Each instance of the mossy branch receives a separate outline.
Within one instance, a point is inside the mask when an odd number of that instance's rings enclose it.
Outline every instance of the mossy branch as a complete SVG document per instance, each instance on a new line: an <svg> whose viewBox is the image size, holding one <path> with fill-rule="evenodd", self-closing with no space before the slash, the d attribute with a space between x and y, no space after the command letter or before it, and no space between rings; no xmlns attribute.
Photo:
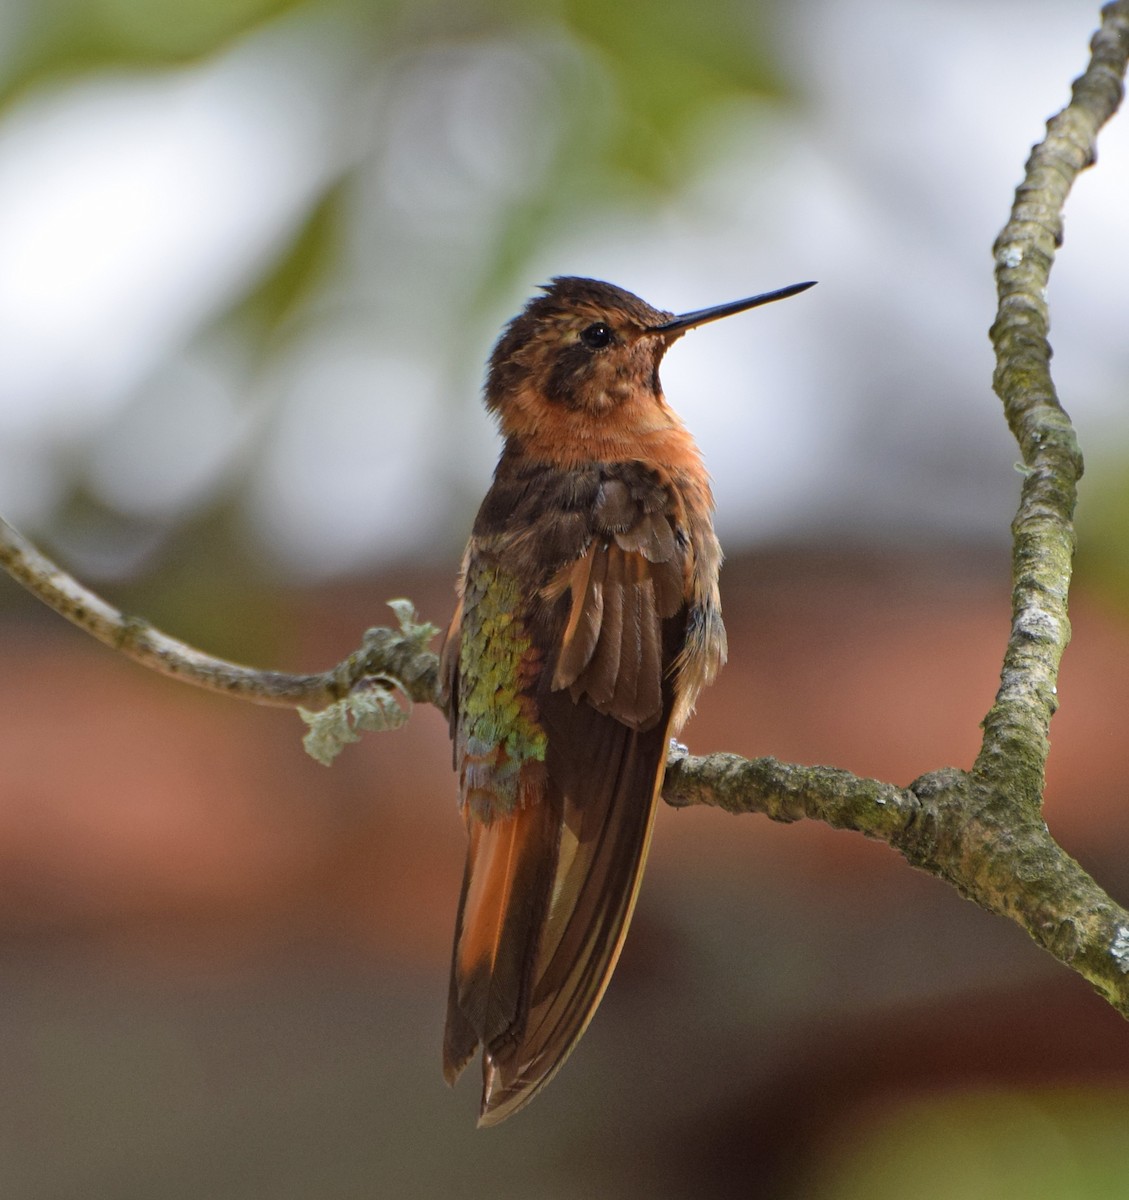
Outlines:
<svg viewBox="0 0 1129 1200"><path fill-rule="evenodd" d="M915 865L940 877L986 909L1017 921L1044 948L1084 977L1124 1015L1129 1017L1129 912L1113 901L1051 837L1041 813L1050 720L1057 707L1057 671L1070 634L1067 606L1074 541L1073 518L1082 459L1069 418L1059 402L1050 373L1046 288L1056 249L1062 242L1062 208L1077 174L1095 161L1097 133L1121 103L1129 46L1129 0L1105 5L1088 67L1073 86L1070 104L1048 122L1046 138L1032 150L1008 220L994 246L999 307L991 332L997 362L993 383L1026 464L1020 502L1013 524L1012 622L995 702L984 720L982 747L970 772L949 769L933 773L902 789L832 769L790 766L767 759L747 761L728 755L672 760L664 796L672 804L708 803L733 812L757 811L784 822L808 817L886 841Z"/></svg>
<svg viewBox="0 0 1129 1200"><path fill-rule="evenodd" d="M697 758L675 755L669 760L663 798L675 808L704 803L735 814L758 812L783 823L808 818L886 842L915 866L946 881L983 908L1017 922L1042 947L1087 980L1124 1016L1129 1017L1129 915L1055 842L1041 818L984 803L981 784L973 774L951 768L929 773L904 788L830 768L784 764L770 758L747 760L727 753Z"/></svg>
<svg viewBox="0 0 1129 1200"><path fill-rule="evenodd" d="M1058 401L1051 377L1045 290L1061 233L1062 209L1075 177L1094 160L1096 134L1121 103L1129 45L1129 0L1106 5L1086 72L1075 82L1070 104L1048 123L1046 138L1033 149L1007 223L994 246L1000 309L991 331L997 361L994 384L1023 457L1025 476L1013 532L1013 610L997 699L985 718L982 747L971 770L941 769L901 788L828 767L807 767L720 754L698 759L672 749L663 796L675 808L704 803L735 813L760 812L777 821L812 819L882 840L986 909L1014 920L1055 957L1087 979L1121 1013L1129 1018L1129 917L1051 837L1041 816L1049 723L1055 710L1058 667L1069 638L1067 603L1074 543L1073 514L1082 461L1069 418ZM311 718L310 751L325 761L365 728L387 728L405 719L394 698L396 691L417 702L437 703L437 657L426 647L435 629L416 623L410 604L394 602L400 628L368 630L361 648L333 669L312 676L265 672L216 659L114 609L51 563L9 526L0 521L0 564L35 595L96 638L150 668L198 686L262 703L286 706L330 705Z"/></svg>
<svg viewBox="0 0 1129 1200"><path fill-rule="evenodd" d="M78 582L39 551L12 526L0 518L0 565L20 584L54 610L104 644L148 668L194 686L261 704L285 707L333 704L375 681L391 685L416 702L433 701L436 695L437 659L425 646L437 630L432 626L415 624L415 611L407 600L390 602L401 626L398 631L381 628L367 630L360 648L332 669L316 674L289 674L252 668L211 656L161 631L144 619L123 613Z"/></svg>
<svg viewBox="0 0 1129 1200"><path fill-rule="evenodd" d="M1073 519L1082 459L1070 420L1059 402L1050 373L1046 289L1056 249L1062 242L1062 208L1077 174L1095 161L1097 133L1121 103L1129 42L1129 5L1113 2L1102 10L1103 23L1092 41L1089 68L1074 82L1070 104L1048 122L1045 140L1033 147L1009 217L994 246L999 311L990 332L997 359L993 383L1024 459L1025 472L1019 509L1013 523L1013 619L996 701L984 721L985 736L973 773L991 791L1036 811L1042 801L1050 719L1057 707L1056 684L1059 664L1070 635L1067 600L1075 541Z"/></svg>

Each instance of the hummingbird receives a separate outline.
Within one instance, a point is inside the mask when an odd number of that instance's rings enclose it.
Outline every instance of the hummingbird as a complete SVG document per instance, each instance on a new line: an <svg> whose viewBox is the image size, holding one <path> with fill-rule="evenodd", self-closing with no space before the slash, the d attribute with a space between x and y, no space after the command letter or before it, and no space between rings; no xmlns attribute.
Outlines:
<svg viewBox="0 0 1129 1200"><path fill-rule="evenodd" d="M483 1086L479 1126L495 1125L526 1104L556 1073L586 1029L616 966L636 901L664 776L668 746L727 657L717 578L723 556L714 530L711 486L697 446L664 397L657 370L667 348L690 328L805 291L811 281L676 317L611 284L577 276L554 278L502 332L489 361L484 400L505 441L491 486L478 512L460 571L456 609L440 655L441 698L449 715L461 811L470 839L455 932L443 1053L444 1075L452 1085L481 1046Z"/></svg>

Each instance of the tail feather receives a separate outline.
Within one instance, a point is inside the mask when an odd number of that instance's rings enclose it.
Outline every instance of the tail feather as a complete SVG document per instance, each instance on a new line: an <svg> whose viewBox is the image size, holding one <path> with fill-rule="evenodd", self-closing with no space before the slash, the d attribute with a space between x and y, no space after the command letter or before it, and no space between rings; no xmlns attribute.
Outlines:
<svg viewBox="0 0 1129 1200"><path fill-rule="evenodd" d="M445 1074L452 1083L481 1044L484 1084L480 1125L496 1124L529 1101L559 1069L588 1025L614 969L630 921L647 852L665 759L666 723L641 733L561 697L561 717L574 735L573 721L584 720L586 738L559 737L556 744L573 746L571 757L550 763L541 795L510 815L485 822L467 812L470 842L454 950L444 1051Z"/></svg>
<svg viewBox="0 0 1129 1200"><path fill-rule="evenodd" d="M486 823L467 810L469 847L456 928L444 1047L444 1075L453 1084L480 1044L488 1046L511 1035L521 1026L527 1009L533 963L531 947L536 945L549 897L561 824L551 805L537 802Z"/></svg>
<svg viewBox="0 0 1129 1200"><path fill-rule="evenodd" d="M661 787L662 760L656 769L652 754L642 753L639 741L654 742L653 736L630 734L628 751L605 803L597 806L565 799L565 827L582 830L570 862L561 862L536 961L528 1011L521 1037L489 1053L484 1061L483 1125L497 1124L530 1100L559 1070L586 1029L611 979L630 923L648 851L657 796Z"/></svg>

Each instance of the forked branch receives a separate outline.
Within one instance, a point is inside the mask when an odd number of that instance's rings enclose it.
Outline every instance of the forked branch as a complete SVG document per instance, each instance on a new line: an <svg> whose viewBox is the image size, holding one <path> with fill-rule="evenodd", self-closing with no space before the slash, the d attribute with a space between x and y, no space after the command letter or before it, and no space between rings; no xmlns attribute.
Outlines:
<svg viewBox="0 0 1129 1200"><path fill-rule="evenodd" d="M902 788L827 767L807 767L719 754L697 759L673 750L663 795L672 806L712 805L733 813L759 812L779 821L814 819L887 842L914 865L940 877L986 909L1016 921L1045 949L1085 978L1123 1014L1129 1018L1129 917L1051 837L1041 816L1049 723L1055 710L1058 667L1070 635L1067 604L1074 539L1073 514L1082 461L1069 418L1059 403L1051 377L1045 290L1061 233L1063 204L1078 173L1094 161L1096 136L1121 102L1129 45L1129 0L1106 5L1087 69L1075 83L1069 105L1048 123L1046 138L1032 151L1008 221L994 246L1000 308L991 332L997 363L993 382L1023 457L1024 481L1013 533L1013 618L995 703L985 718L982 747L970 772L945 768ZM288 675L251 669L210 657L111 607L51 563L9 526L0 521L0 564L35 595L93 636L146 666L207 689L273 705L329 704L319 735L322 758L329 758L372 713L371 693L396 688L418 702L436 702L437 659L426 644L434 630L416 624L409 607L397 607L401 630L369 630L362 648L336 667L317 675Z"/></svg>

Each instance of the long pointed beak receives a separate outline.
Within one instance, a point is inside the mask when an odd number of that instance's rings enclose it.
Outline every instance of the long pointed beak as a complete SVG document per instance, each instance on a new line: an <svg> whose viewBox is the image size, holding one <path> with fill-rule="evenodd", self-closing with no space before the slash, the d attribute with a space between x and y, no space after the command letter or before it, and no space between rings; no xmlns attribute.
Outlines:
<svg viewBox="0 0 1129 1200"><path fill-rule="evenodd" d="M753 297L728 303L678 316L665 323L649 327L647 332L666 334L679 333L702 324L745 311L752 308L796 295L814 286L817 281L807 281L757 295Z"/></svg>

